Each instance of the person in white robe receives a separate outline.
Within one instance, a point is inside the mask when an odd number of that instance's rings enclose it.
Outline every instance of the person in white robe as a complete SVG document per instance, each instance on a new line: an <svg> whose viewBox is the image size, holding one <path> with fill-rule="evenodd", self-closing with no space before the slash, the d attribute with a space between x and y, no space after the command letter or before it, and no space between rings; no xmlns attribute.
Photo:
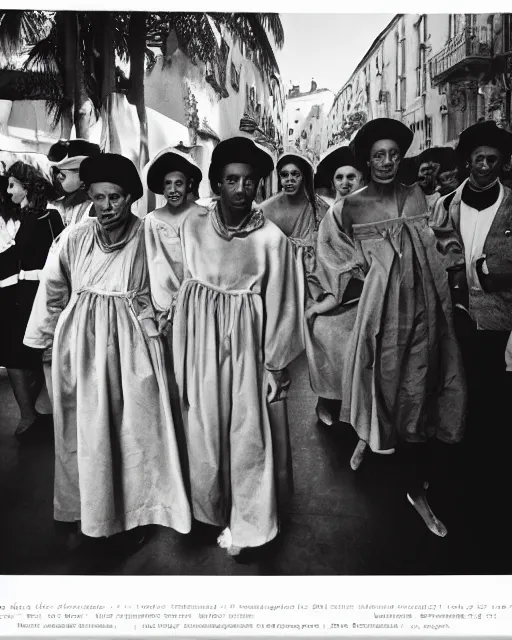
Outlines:
<svg viewBox="0 0 512 640"><path fill-rule="evenodd" d="M179 229L182 266L174 271L181 283L174 306L173 333L174 365L183 408L191 477L193 516L197 521L223 528L217 543L235 557L245 548L262 546L274 539L279 531L283 506L291 490L289 436L284 399L290 382L286 368L301 352L302 346L296 339L301 329L301 300L293 250L285 235L253 205L259 181L273 170L273 162L269 154L248 138L238 137L223 141L214 149L209 174L212 189L218 197L207 212L187 216Z"/></svg>
<svg viewBox="0 0 512 640"><path fill-rule="evenodd" d="M131 161L116 154L103 154L83 161L80 167L80 178L86 185L97 215L64 231L55 244L46 263L24 340L25 344L37 349L52 350L52 370L55 436L54 517L56 521L80 523L82 534L93 538L105 537L153 524L169 527L186 534L191 529L191 511L183 476L164 365L164 350L151 301L142 221L131 213L131 203L141 197L143 189L137 170Z"/></svg>
<svg viewBox="0 0 512 640"><path fill-rule="evenodd" d="M151 162L147 175L147 185L149 190L166 198L167 204L148 213L144 220L146 243L151 284L152 300L159 317L159 325L170 329L168 322L176 292L183 277L181 266L181 250L179 230L188 215L203 213L207 210L199 205L190 196L197 191L203 174L191 156L173 147L169 147L160 152ZM170 347L172 341L168 332Z"/></svg>

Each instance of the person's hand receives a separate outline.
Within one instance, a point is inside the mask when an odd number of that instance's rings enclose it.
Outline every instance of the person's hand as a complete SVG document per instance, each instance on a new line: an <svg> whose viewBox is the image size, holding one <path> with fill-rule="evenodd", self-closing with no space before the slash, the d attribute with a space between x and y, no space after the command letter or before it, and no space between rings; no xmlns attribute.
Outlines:
<svg viewBox="0 0 512 640"><path fill-rule="evenodd" d="M269 403L284 399L290 386L291 382L287 369L283 369L278 371L268 371L268 387L267 400Z"/></svg>

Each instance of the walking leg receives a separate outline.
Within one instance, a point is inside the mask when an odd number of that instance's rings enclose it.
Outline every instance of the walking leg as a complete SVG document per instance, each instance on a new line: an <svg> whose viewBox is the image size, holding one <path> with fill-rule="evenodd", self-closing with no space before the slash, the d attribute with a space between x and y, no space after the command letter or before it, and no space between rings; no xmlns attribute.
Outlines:
<svg viewBox="0 0 512 640"><path fill-rule="evenodd" d="M426 492L428 488L428 475L430 466L429 461L430 452L429 447L426 443L403 443L401 448L405 459L404 460L407 478L407 498L410 503L418 513L431 532L440 537L447 536L447 530L445 526L436 516L433 512L428 502Z"/></svg>
<svg viewBox="0 0 512 640"><path fill-rule="evenodd" d="M15 433L20 435L33 425L38 416L35 408L36 402L43 385L43 375L42 370L12 369L7 369L9 378L15 398L20 409L21 418Z"/></svg>

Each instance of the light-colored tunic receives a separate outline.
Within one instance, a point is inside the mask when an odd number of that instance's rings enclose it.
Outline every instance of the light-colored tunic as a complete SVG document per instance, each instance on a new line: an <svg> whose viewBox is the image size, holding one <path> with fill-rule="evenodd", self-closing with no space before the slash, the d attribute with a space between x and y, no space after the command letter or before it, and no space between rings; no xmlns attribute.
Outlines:
<svg viewBox="0 0 512 640"><path fill-rule="evenodd" d="M45 350L53 344L52 372L56 455L54 511L55 519L61 521L81 521L82 533L94 537L107 536L142 525L155 524L171 527L186 534L191 528L191 512L183 480L164 364L163 344L156 330L154 309L151 305L142 221L135 217L126 234L127 242L120 248L106 252L98 240L96 219L89 219L64 231L50 252L25 336L25 345Z"/></svg>
<svg viewBox="0 0 512 640"><path fill-rule="evenodd" d="M442 259L437 250L434 232L428 225L428 213L365 224L354 224L352 239L345 233L342 217L326 216L320 231L317 252L317 292L312 295L320 300L319 292L333 294L340 305L348 282L353 278L364 280L360 302L339 309L315 321L308 345L308 354L314 390L322 397L342 399L342 419L351 423L361 439L367 442L373 451L390 451L400 441L421 442L433 436L445 442L458 442L463 434L466 396L462 363L452 324L452 309L447 277ZM407 199L416 197L412 190ZM408 210L416 209L413 203Z"/></svg>
<svg viewBox="0 0 512 640"><path fill-rule="evenodd" d="M174 367L184 408L192 489L193 515L200 521L219 526L230 526L234 546L251 547L263 545L274 538L278 530L273 436L267 394L268 371L281 370L297 357L303 348L295 339L300 330L300 304L296 265L292 249L286 238L274 224L260 216L260 225L237 235L226 237L219 232L212 220L216 210L214 205L209 212L187 217L179 231L182 265L179 269L173 260L175 275L183 281L176 300L173 331Z"/></svg>
<svg viewBox="0 0 512 640"><path fill-rule="evenodd" d="M183 266L179 231L184 221L188 215L195 215L206 212L206 208L193 204L184 214L178 216L157 214L153 211L147 214L144 219L145 237L151 285L151 292L153 303L159 319L168 317L173 307L177 292L183 279ZM166 335L170 336L170 330Z"/></svg>
<svg viewBox="0 0 512 640"><path fill-rule="evenodd" d="M314 268L316 239L318 226L325 215L329 207L318 195L315 196L317 211L316 216L311 204L308 200L290 230L281 225L278 212L287 206L287 195L281 191L262 203L261 208L266 218L274 222L288 238L292 246L296 259L297 271L300 294L302 319L300 324L301 330L296 339L301 341L303 350L305 345L304 311L306 307L308 296L308 288L307 283L309 274Z"/></svg>

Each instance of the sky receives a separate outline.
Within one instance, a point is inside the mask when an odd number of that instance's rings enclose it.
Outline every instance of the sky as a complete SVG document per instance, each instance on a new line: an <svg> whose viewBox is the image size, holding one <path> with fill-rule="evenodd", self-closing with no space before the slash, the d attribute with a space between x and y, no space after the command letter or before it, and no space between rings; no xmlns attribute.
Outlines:
<svg viewBox="0 0 512 640"><path fill-rule="evenodd" d="M312 77L316 80L318 87L330 89L335 95L350 77L356 66L368 50L375 39L391 20L395 14L368 13L364 14L304 14L280 13L285 35L284 48L276 53L285 90L287 91L290 81L301 84L301 91L309 91Z"/></svg>

